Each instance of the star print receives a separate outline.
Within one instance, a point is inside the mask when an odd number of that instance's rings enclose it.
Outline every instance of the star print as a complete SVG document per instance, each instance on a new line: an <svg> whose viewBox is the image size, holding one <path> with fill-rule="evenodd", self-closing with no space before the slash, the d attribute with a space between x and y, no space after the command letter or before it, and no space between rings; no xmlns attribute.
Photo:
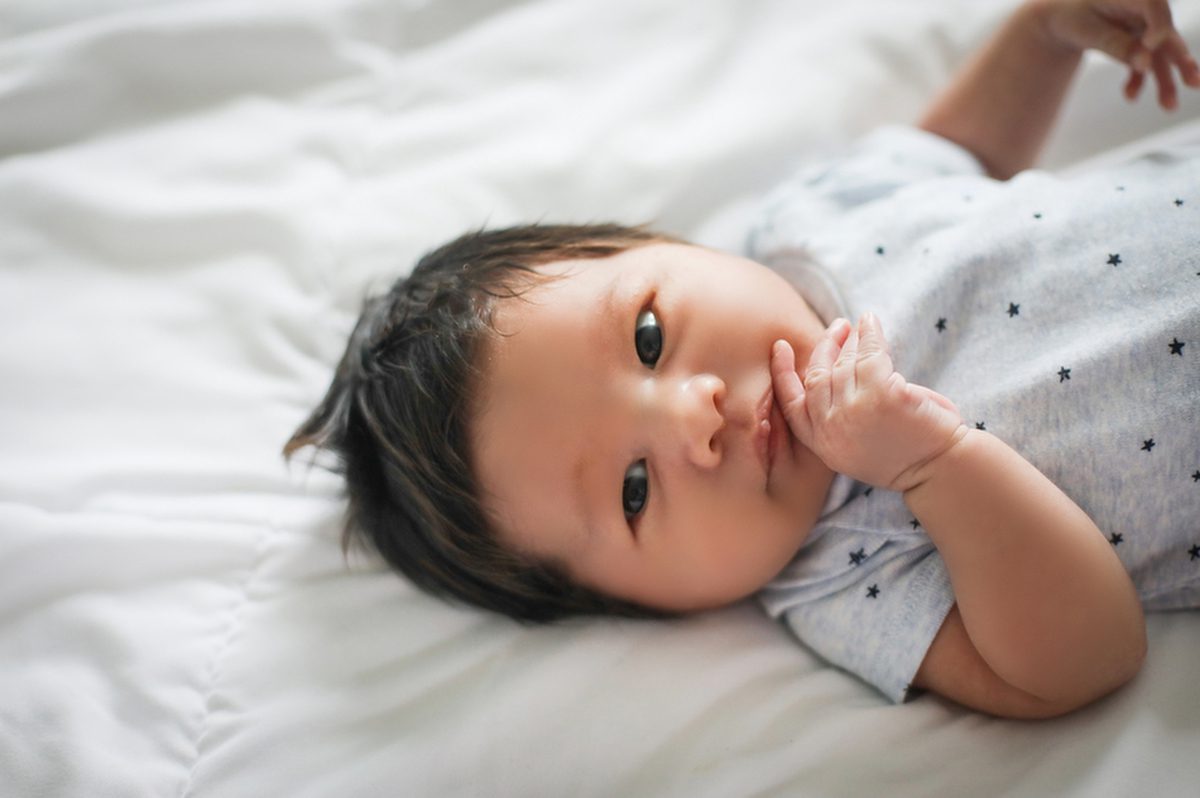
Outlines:
<svg viewBox="0 0 1200 798"><path fill-rule="evenodd" d="M1200 559L1200 545L1194 545L1188 550L1192 560Z"/></svg>
<svg viewBox="0 0 1200 798"><path fill-rule="evenodd" d="M1200 482L1200 469L1192 474L1192 478L1194 482Z"/></svg>
<svg viewBox="0 0 1200 798"><path fill-rule="evenodd" d="M1070 380L1070 374L1071 370L1061 366L1058 375L1060 379L1060 383L1066 380Z"/></svg>
<svg viewBox="0 0 1200 798"><path fill-rule="evenodd" d="M1109 541L1114 547L1120 544L1123 540L1123 535L1114 532L1109 539Z"/></svg>
<svg viewBox="0 0 1200 798"><path fill-rule="evenodd" d="M1117 266L1122 262L1121 258L1119 254L1112 254L1110 253L1108 257L1107 263L1108 265Z"/></svg>
<svg viewBox="0 0 1200 798"><path fill-rule="evenodd" d="M885 250L883 246L877 246L876 249L876 253L881 256L884 255Z"/></svg>
<svg viewBox="0 0 1200 798"><path fill-rule="evenodd" d="M1185 345L1185 342L1180 342L1177 338L1173 338L1172 342L1168 346L1172 355L1178 355L1182 356L1182 349Z"/></svg>
<svg viewBox="0 0 1200 798"><path fill-rule="evenodd" d="M1042 214L1040 213L1034 213L1033 216L1034 219L1040 219L1042 218Z"/></svg>
<svg viewBox="0 0 1200 798"><path fill-rule="evenodd" d="M1145 451L1150 452L1156 444L1153 438L1145 440L1142 445L1141 450Z"/></svg>
<svg viewBox="0 0 1200 798"><path fill-rule="evenodd" d="M873 599L878 597L880 591L877 586L877 584L874 584L868 588L868 597ZM1200 546L1195 548L1200 549Z"/></svg>
<svg viewBox="0 0 1200 798"><path fill-rule="evenodd" d="M910 521L910 525L912 526L914 530L920 527L920 522L916 519L915 518Z"/></svg>
<svg viewBox="0 0 1200 798"><path fill-rule="evenodd" d="M1019 315L1019 304L1010 303L1007 311L1010 318Z"/></svg>
<svg viewBox="0 0 1200 798"><path fill-rule="evenodd" d="M986 431L985 423L982 421L974 423L977 430L981 430Z"/></svg>
<svg viewBox="0 0 1200 798"><path fill-rule="evenodd" d="M943 332L946 330L947 322L947 318L940 318L935 326L939 332Z"/></svg>
<svg viewBox="0 0 1200 798"><path fill-rule="evenodd" d="M1185 202L1181 199L1174 199L1174 204L1178 207L1182 206Z"/></svg>
<svg viewBox="0 0 1200 798"><path fill-rule="evenodd" d="M860 548L859 550L850 553L850 564L857 566L866 558L865 552L865 548Z"/></svg>

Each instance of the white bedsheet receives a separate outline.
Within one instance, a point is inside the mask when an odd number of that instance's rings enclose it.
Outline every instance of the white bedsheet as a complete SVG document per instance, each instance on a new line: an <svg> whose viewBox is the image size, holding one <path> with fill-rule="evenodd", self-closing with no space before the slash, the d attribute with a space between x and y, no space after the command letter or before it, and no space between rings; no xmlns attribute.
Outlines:
<svg viewBox="0 0 1200 798"><path fill-rule="evenodd" d="M339 481L319 469L285 468L277 450L322 393L364 293L389 281L425 250L468 228L535 220L647 222L712 245L737 249L750 204L798 158L827 150L883 121L909 121L1014 4L1009 0L932 0L925 3L623 0L619 2L106 0L0 2L0 796L795 795L1195 795L1200 777L1200 613L1151 616L1149 661L1139 679L1113 697L1064 719L1040 723L1004 722L969 713L931 696L894 708L870 688L820 662L748 603L675 623L592 621L536 630L428 599L374 563L341 560ZM1056 168L1180 123L1200 124L1200 98L1187 95L1174 115L1120 98L1121 69L1089 57L1044 161ZM1200 2L1176 2L1175 13L1194 50L1200 48Z"/></svg>

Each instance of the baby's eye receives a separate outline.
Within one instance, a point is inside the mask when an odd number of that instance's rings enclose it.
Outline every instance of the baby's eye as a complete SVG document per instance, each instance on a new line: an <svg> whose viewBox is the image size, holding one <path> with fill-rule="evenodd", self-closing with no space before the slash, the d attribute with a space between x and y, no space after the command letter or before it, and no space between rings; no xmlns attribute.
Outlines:
<svg viewBox="0 0 1200 798"><path fill-rule="evenodd" d="M651 368L655 366L661 354L663 341L663 335L662 330L654 313L650 310L644 310L638 315L635 328L635 345L639 359L643 363Z"/></svg>
<svg viewBox="0 0 1200 798"><path fill-rule="evenodd" d="M622 500L625 516L627 521L631 520L643 511L648 497L648 473L644 459L631 464L625 473L622 491Z"/></svg>

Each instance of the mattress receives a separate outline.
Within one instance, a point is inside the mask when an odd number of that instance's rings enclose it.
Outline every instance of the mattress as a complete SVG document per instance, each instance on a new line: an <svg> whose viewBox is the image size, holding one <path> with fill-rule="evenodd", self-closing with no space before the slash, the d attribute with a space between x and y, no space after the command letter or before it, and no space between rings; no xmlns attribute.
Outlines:
<svg viewBox="0 0 1200 798"><path fill-rule="evenodd" d="M914 121L938 89L1013 8L1011 0L789 2L308 0L244 3L231 0L10 0L0 6L0 796L791 795L1195 795L1200 775L1200 613L1150 615L1150 654L1142 674L1118 693L1067 717L1038 723L990 719L928 694L901 707L812 654L749 602L676 621L589 620L536 629L429 598L370 558L341 552L342 483L319 464L283 463L278 450L322 394L363 297L407 271L422 252L467 229L530 221L647 223L711 246L738 250L757 199L801 160L830 152L881 123ZM1200 98L1191 93L1175 113L1121 98L1122 69L1100 56L1088 56L1039 167L1064 170L1124 155L1164 136L1200 133ZM1200 2L1175 3L1175 18L1194 51L1200 49Z"/></svg>

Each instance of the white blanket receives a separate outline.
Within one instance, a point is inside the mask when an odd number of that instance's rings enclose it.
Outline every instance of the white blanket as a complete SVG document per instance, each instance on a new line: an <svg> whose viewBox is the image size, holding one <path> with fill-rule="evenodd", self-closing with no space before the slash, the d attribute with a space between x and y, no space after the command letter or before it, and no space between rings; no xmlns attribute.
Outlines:
<svg viewBox="0 0 1200 798"><path fill-rule="evenodd" d="M1135 682L1112 697L1064 719L1032 724L988 719L928 696L900 708L815 657L748 603L678 622L587 621L538 630L429 599L375 563L339 553L340 482L322 470L283 466L278 449L322 393L365 291L387 284L425 250L468 228L537 220L647 222L707 244L738 249L750 205L793 164L884 122L911 120L1013 6L1012 0L932 0L925 3L623 0L619 2L111 0L0 3L0 796L801 795L1194 795L1200 775L1200 613L1151 616L1149 662ZM1055 169L1200 116L1200 98L1187 95L1174 115L1120 98L1121 68L1089 57L1044 160ZM1200 51L1200 2L1173 6L1184 35Z"/></svg>

